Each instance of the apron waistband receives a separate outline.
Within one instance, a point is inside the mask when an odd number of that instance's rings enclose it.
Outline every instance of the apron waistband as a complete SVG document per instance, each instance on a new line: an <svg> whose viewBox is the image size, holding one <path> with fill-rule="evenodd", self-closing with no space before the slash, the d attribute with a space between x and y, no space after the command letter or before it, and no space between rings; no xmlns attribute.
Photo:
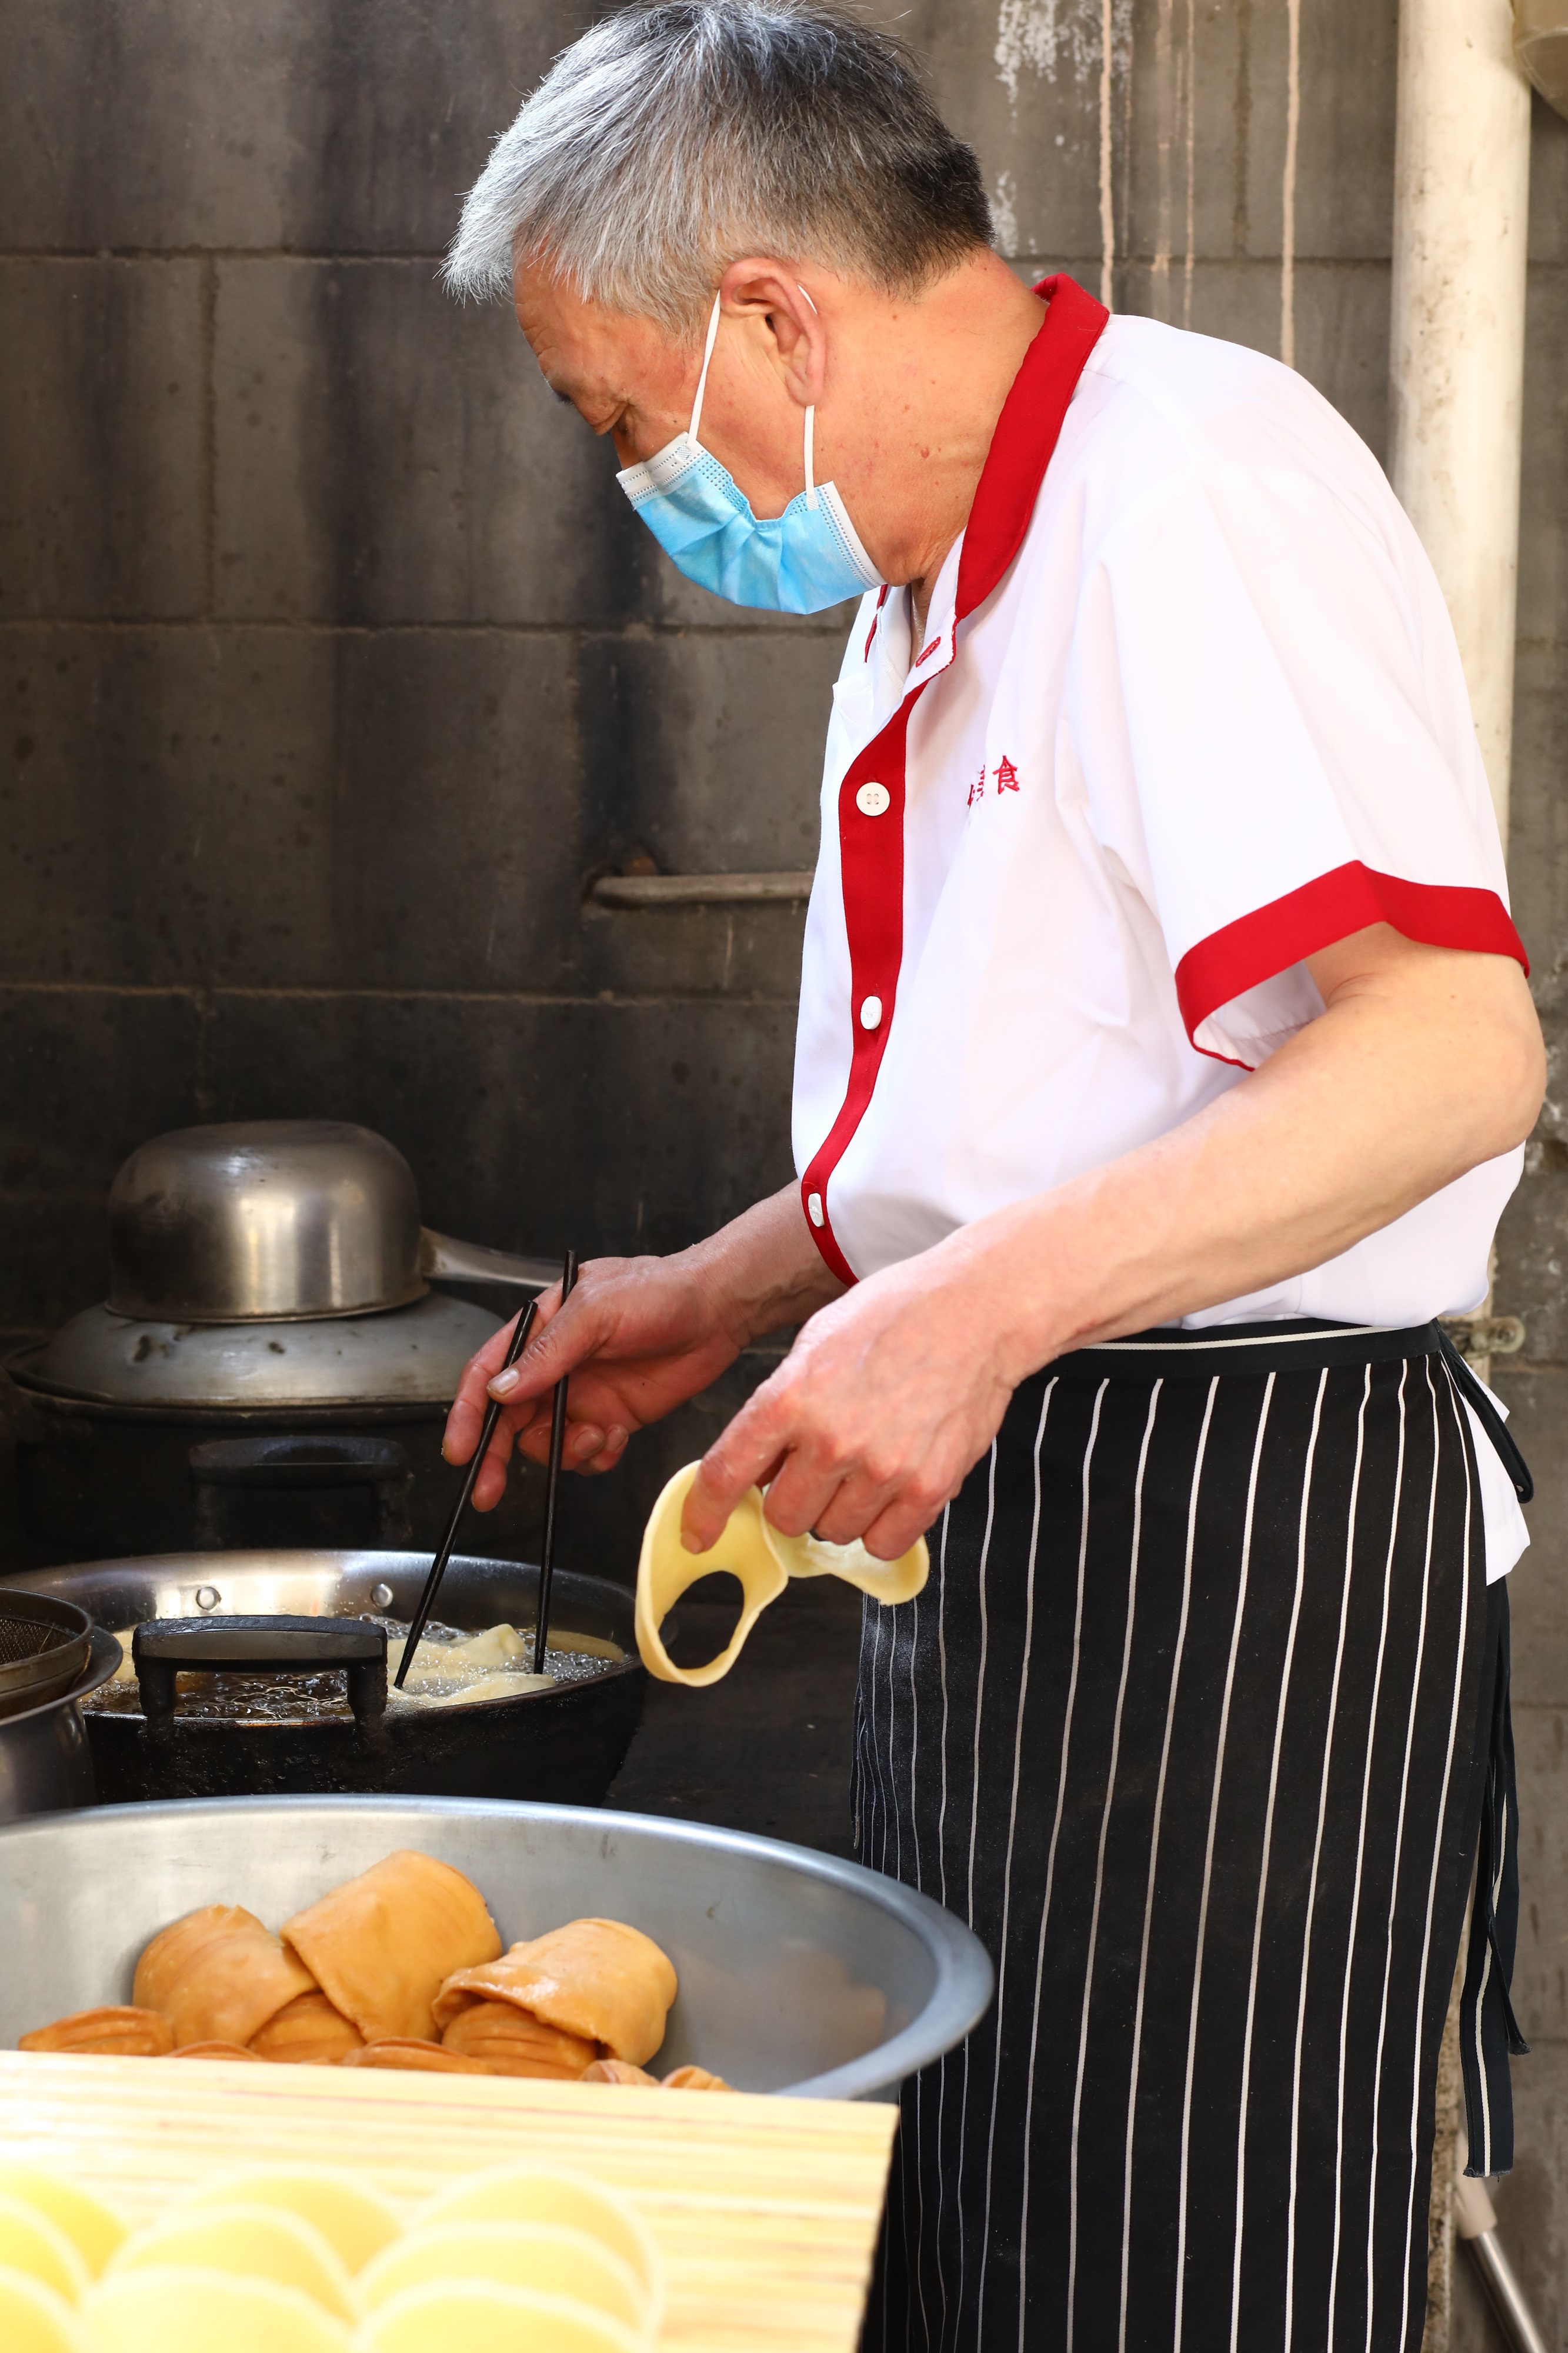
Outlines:
<svg viewBox="0 0 1568 2353"><path fill-rule="evenodd" d="M1289 1319L1277 1322L1192 1328L1161 1327L1070 1352L1044 1368L1046 1378L1098 1379L1120 1377L1166 1380L1353 1366L1440 1355L1456 1388L1471 1407L1503 1464L1521 1502L1532 1500L1532 1477L1491 1398L1441 1324L1435 1320L1415 1327L1358 1326L1320 1319Z"/></svg>

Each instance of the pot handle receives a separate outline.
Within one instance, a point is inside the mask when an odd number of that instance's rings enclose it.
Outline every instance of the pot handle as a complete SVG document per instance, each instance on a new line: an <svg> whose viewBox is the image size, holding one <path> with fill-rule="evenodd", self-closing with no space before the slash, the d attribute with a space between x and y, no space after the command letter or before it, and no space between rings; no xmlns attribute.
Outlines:
<svg viewBox="0 0 1568 2353"><path fill-rule="evenodd" d="M499 1284L537 1293L559 1279L559 1262L518 1256L485 1246L464 1242L424 1228L421 1232L419 1271L426 1279Z"/></svg>
<svg viewBox="0 0 1568 2353"><path fill-rule="evenodd" d="M190 1448L189 1462L195 1491L195 1533L198 1550L224 1548L217 1490L235 1488L301 1491L371 1486L375 1491L376 1535L382 1546L396 1549L408 1541L407 1494L409 1477L405 1449L396 1440L367 1437L305 1433L258 1436L205 1441Z"/></svg>
<svg viewBox="0 0 1568 2353"><path fill-rule="evenodd" d="M363 1619L327 1619L300 1616L234 1616L186 1620L149 1620L134 1629L132 1650L143 1713L150 1730L156 1731L174 1717L178 1672L238 1671L254 1673L297 1674L340 1668L345 1672L348 1701L360 1728L374 1729L387 1707L385 1627Z"/></svg>

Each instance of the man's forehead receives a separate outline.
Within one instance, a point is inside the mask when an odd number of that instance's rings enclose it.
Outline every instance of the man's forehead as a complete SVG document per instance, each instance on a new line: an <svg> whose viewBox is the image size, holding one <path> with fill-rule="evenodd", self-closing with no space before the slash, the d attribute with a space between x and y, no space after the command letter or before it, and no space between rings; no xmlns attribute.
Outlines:
<svg viewBox="0 0 1568 2353"><path fill-rule="evenodd" d="M520 268L514 277L515 304L520 325L548 380L563 389L624 392L629 368L641 372L679 357L653 323L584 300L556 277L534 268Z"/></svg>

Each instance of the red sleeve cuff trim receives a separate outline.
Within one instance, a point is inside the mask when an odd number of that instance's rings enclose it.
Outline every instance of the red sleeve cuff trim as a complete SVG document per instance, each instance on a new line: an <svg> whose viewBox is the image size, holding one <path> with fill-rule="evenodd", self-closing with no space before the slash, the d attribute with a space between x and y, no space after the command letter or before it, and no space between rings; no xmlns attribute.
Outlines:
<svg viewBox="0 0 1568 2353"><path fill-rule="evenodd" d="M1175 976L1179 1003L1189 1039L1197 1048L1196 1031L1221 1006L1358 930L1384 922L1412 940L1437 946L1512 956L1529 973L1526 951L1501 900L1489 889L1416 883L1353 862L1347 863L1223 927L1194 945L1180 961Z"/></svg>

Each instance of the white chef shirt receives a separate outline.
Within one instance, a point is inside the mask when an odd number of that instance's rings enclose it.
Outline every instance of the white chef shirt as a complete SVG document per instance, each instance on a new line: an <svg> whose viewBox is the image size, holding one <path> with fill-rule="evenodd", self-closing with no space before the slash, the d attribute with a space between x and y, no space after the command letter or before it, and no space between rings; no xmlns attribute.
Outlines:
<svg viewBox="0 0 1568 2353"><path fill-rule="evenodd" d="M1426 554L1377 463L1338 413L1294 372L1252 351L1133 317L1110 320L1069 281L1054 280L1048 316L1003 413L966 533L942 565L921 648L910 646L908 592L874 592L861 605L836 689L825 765L822 839L805 933L794 1102L795 1152L811 1229L830 1265L850 1280L925 1250L958 1227L1111 1160L1188 1120L1323 1009L1303 958L1378 920L1426 942L1524 956L1508 913L1504 863L1450 620ZM1486 1295L1491 1237L1522 1166L1520 1151L1487 1163L1316 1270L1183 1318L1190 1325L1310 1317L1399 1328L1475 1307ZM1501 1467L1482 1436L1483 1481Z"/></svg>

